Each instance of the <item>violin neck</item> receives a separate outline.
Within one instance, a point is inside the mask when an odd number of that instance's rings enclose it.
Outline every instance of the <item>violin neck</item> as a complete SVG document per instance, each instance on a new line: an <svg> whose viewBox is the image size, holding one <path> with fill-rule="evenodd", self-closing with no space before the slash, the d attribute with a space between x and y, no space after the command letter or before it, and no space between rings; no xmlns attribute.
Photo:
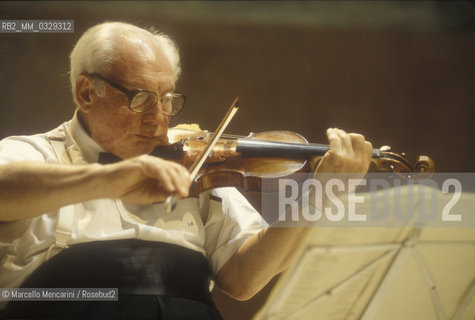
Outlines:
<svg viewBox="0 0 475 320"><path fill-rule="evenodd" d="M241 153L243 157L271 157L282 158L307 159L313 156L323 156L329 149L329 145L311 143L309 144L289 143L258 140L242 139L237 139L237 144L236 151ZM373 149L373 158L380 158L382 152L378 149Z"/></svg>

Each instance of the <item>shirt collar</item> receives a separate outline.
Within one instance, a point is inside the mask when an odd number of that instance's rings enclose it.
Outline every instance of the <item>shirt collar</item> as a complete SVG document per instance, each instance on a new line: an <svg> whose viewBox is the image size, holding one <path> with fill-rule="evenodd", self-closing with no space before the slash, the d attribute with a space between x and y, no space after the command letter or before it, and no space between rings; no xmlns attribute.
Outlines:
<svg viewBox="0 0 475 320"><path fill-rule="evenodd" d="M85 160L89 163L93 163L98 161L99 153L101 152L105 152L103 148L96 143L86 131L80 121L79 118L77 109L71 121L71 133L82 154Z"/></svg>

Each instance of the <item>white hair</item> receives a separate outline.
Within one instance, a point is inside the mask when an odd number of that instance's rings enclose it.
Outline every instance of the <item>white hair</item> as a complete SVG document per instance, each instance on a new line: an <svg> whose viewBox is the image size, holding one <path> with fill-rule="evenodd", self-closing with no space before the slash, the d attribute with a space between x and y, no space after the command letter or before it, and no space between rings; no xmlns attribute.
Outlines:
<svg viewBox="0 0 475 320"><path fill-rule="evenodd" d="M168 59L172 66L174 75L175 82L178 78L181 70L178 48L174 41L168 36L153 29L149 30L143 29L128 23L118 22L106 22L92 27L85 32L78 41L72 51L70 57L70 78L71 86L74 102L78 106L76 95L76 79L82 73L98 73L106 76L110 70L112 65L116 60L120 47L121 43L125 37L129 39L140 39L150 43L154 43L163 53Z"/></svg>

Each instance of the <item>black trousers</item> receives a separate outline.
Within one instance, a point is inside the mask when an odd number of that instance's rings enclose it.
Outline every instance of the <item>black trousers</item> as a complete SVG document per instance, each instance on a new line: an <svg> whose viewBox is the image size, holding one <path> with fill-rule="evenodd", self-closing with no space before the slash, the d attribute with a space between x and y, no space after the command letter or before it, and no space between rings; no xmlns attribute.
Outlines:
<svg viewBox="0 0 475 320"><path fill-rule="evenodd" d="M22 288L119 288L118 301L12 301L7 306L4 319L175 319L222 319L212 300L209 290L210 272L207 260L202 254L183 247L165 243L129 239L125 240L104 241L79 244L64 250L43 264L22 284Z"/></svg>

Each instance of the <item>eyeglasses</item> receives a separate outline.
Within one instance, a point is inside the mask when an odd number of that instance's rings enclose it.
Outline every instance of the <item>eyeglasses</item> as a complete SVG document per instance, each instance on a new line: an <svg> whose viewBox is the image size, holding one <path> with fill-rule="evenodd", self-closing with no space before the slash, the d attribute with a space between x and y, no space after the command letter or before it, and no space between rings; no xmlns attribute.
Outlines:
<svg viewBox="0 0 475 320"><path fill-rule="evenodd" d="M90 76L96 77L107 83L107 84L128 96L128 108L132 111L139 113L143 113L153 108L153 107L159 100L162 107L162 113L169 116L173 116L177 114L182 110L185 100L185 95L178 93L167 93L160 97L156 92L140 89L130 90L96 73L90 74Z"/></svg>

